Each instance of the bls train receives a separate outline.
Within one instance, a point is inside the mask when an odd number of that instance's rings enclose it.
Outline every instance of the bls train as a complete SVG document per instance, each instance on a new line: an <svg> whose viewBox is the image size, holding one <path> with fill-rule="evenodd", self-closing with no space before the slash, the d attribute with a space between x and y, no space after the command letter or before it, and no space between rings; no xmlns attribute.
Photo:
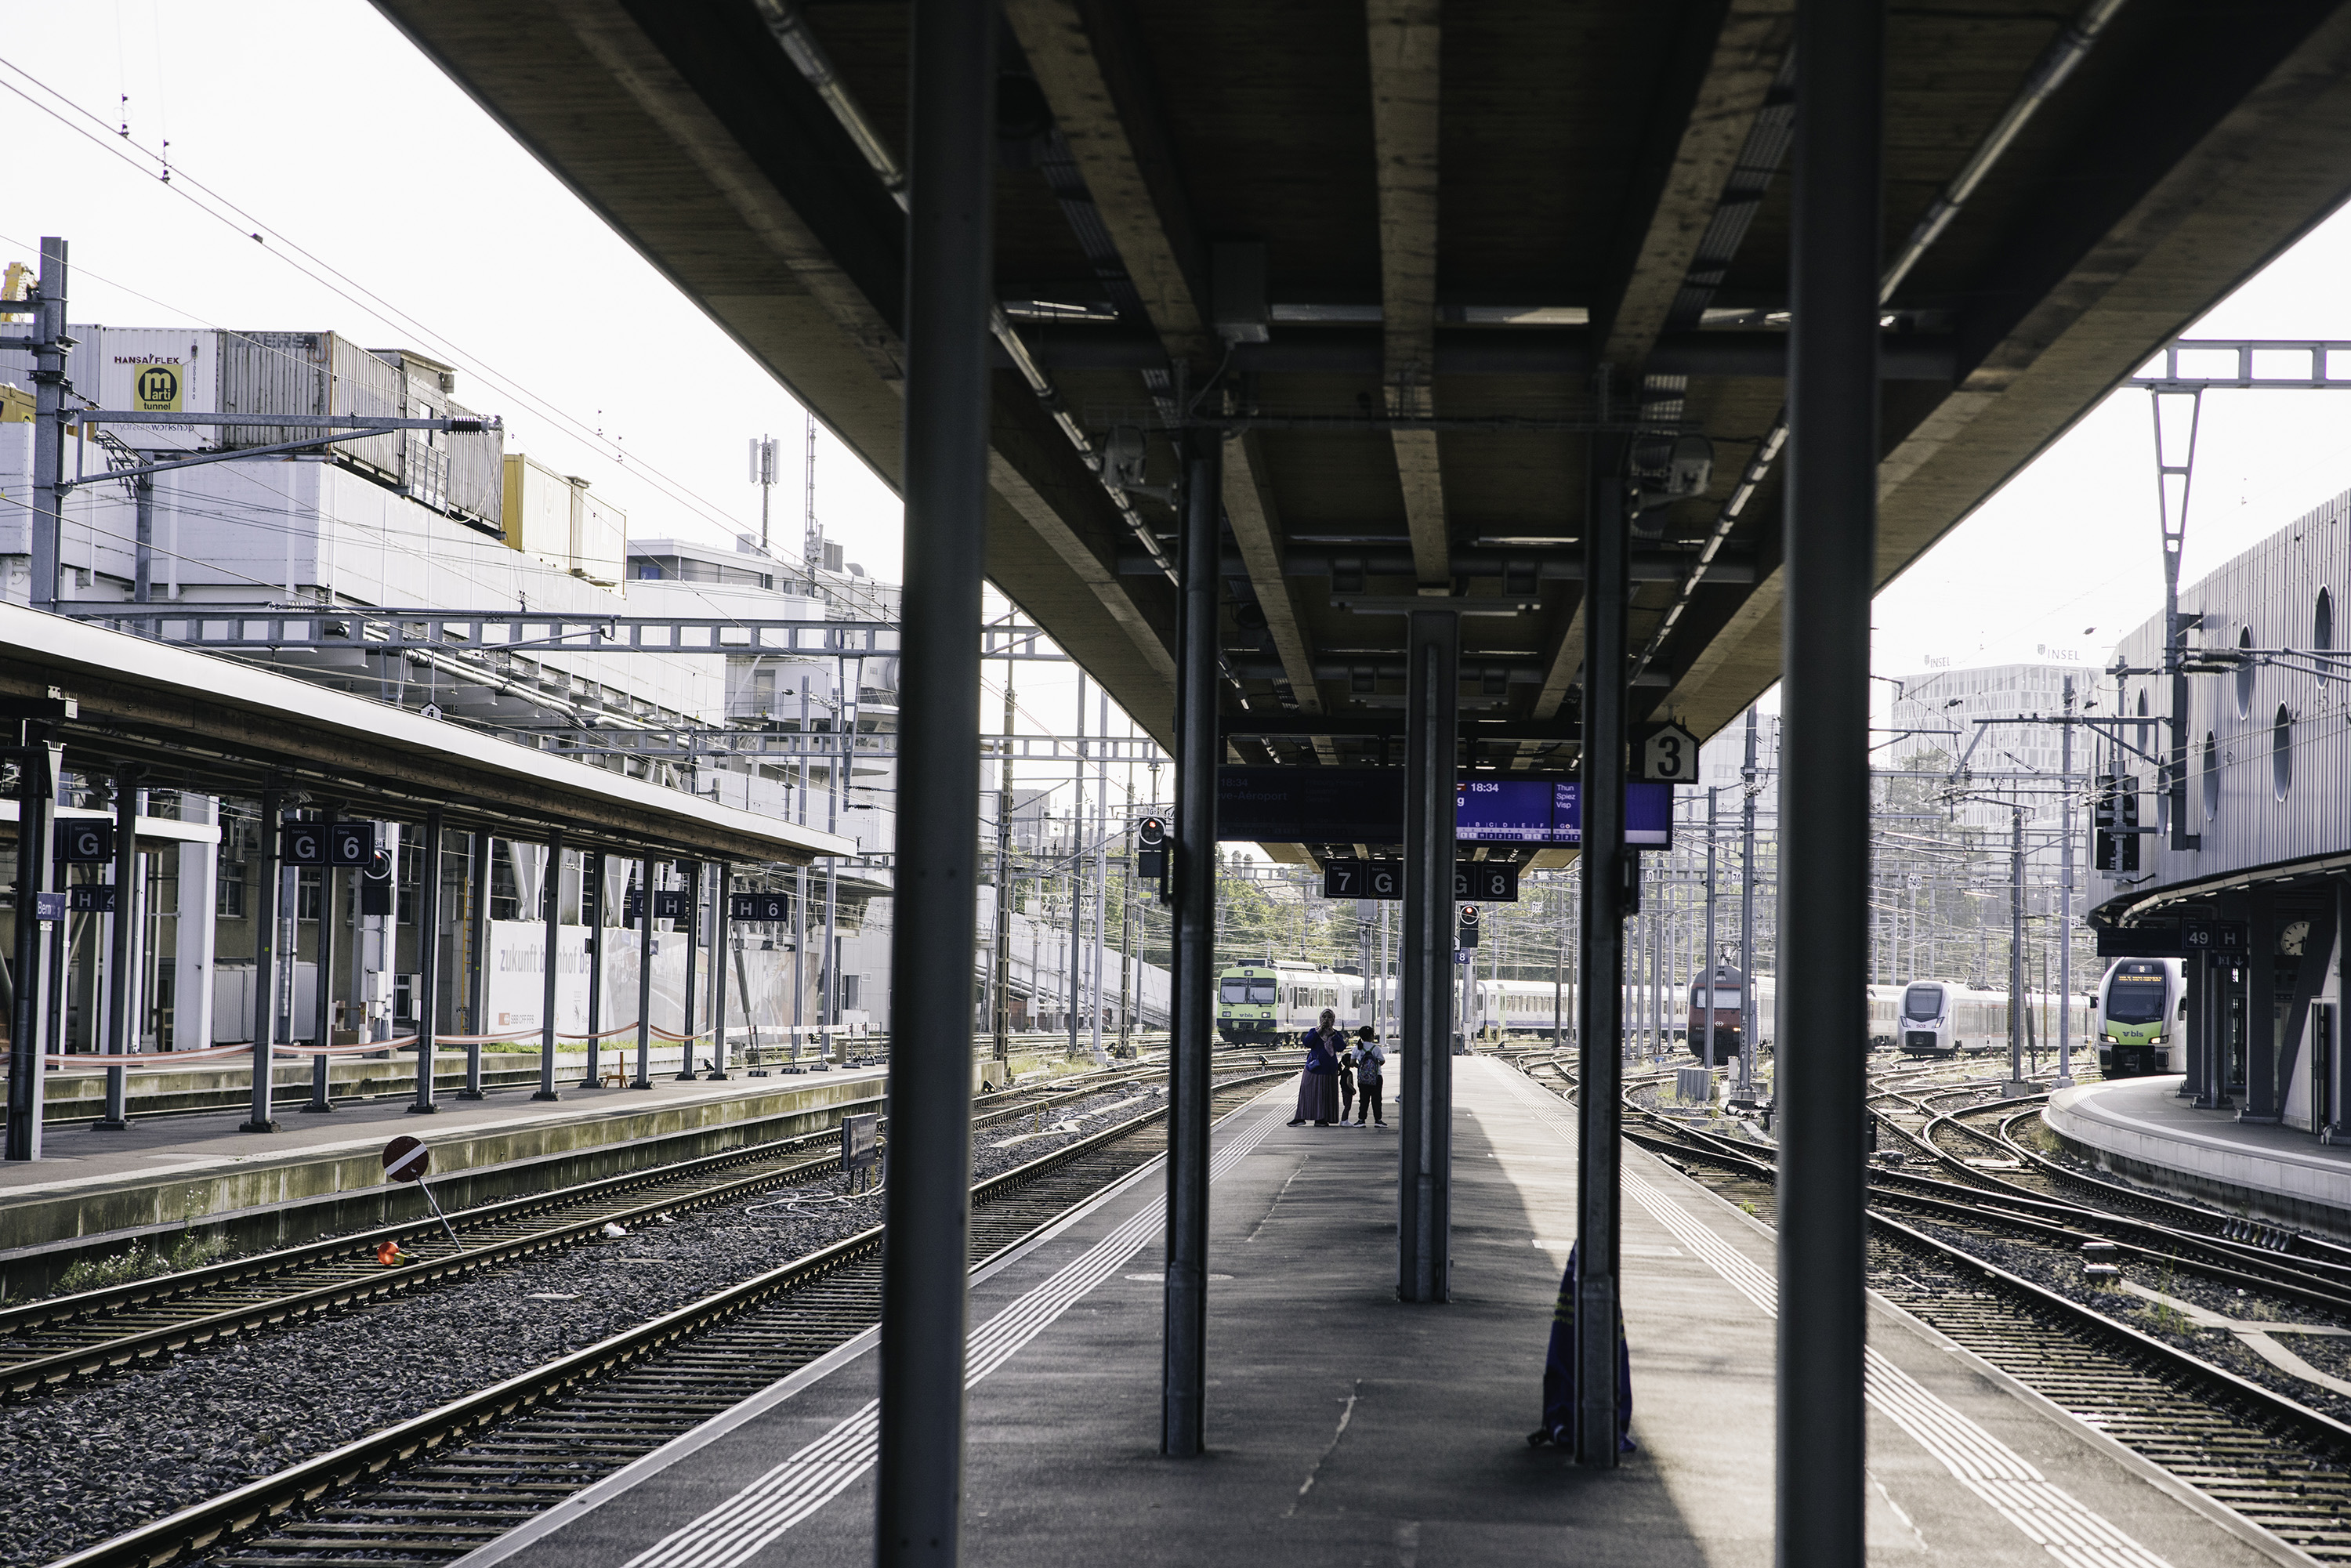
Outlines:
<svg viewBox="0 0 2351 1568"><path fill-rule="evenodd" d="M2111 964L2095 992L2094 1018L2101 1073L2109 1078L2185 1071L2184 1035L2186 1004L2182 960L2172 958L2122 958Z"/></svg>
<svg viewBox="0 0 2351 1568"><path fill-rule="evenodd" d="M1341 1028L1351 1030L1363 1021L1364 980L1358 976L1324 970L1293 960L1230 967L1220 973L1217 1018L1219 1038L1230 1044L1265 1044L1287 1042L1316 1026L1322 1009L1332 1010Z"/></svg>
<svg viewBox="0 0 2351 1568"><path fill-rule="evenodd" d="M1919 978L1900 988L1896 1029L1899 1051L1909 1056L1934 1057L1987 1053L2006 1049L2009 1040L2011 996L2006 991L1977 988L1950 979ZM2086 1040L2090 1034L2091 1012L2087 998L2061 998L2053 993L2028 992L2025 998L2030 1026L2041 1048L2054 1049L2054 1036L2040 1040L2038 1035L2052 1029L2053 1010L2063 1004L2069 1009L2074 1037Z"/></svg>

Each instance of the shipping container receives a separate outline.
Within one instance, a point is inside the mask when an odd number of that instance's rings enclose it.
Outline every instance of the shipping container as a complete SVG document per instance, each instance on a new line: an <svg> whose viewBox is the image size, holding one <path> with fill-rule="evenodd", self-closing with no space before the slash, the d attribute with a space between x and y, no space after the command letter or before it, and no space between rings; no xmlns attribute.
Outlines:
<svg viewBox="0 0 2351 1568"><path fill-rule="evenodd" d="M397 416L402 413L402 376L396 367L331 332L237 331L222 333L220 394L222 412L256 414L289 413L316 416L340 414ZM401 445L399 433L340 441L332 449L339 460L401 483ZM297 440L309 432L287 426L254 425L232 428L225 444L237 447L268 446Z"/></svg>
<svg viewBox="0 0 2351 1568"><path fill-rule="evenodd" d="M404 489L419 501L478 524L499 525L503 517L506 483L502 432L457 433L414 430L402 432L401 476ZM472 411L453 401L456 374L452 367L410 350L381 348L371 352L398 370L402 377L402 414L408 417L472 417Z"/></svg>
<svg viewBox="0 0 2351 1568"><path fill-rule="evenodd" d="M506 457L501 517L503 536L510 547L605 587L620 583L626 553L626 513L593 497L586 481L559 474L518 453Z"/></svg>
<svg viewBox="0 0 2351 1568"><path fill-rule="evenodd" d="M105 410L148 413L219 413L220 361L217 331L199 329L139 329L94 327L69 329L81 340L69 358L69 373L77 392ZM167 424L108 425L108 430L126 445L138 450L206 450L221 444L218 427Z"/></svg>

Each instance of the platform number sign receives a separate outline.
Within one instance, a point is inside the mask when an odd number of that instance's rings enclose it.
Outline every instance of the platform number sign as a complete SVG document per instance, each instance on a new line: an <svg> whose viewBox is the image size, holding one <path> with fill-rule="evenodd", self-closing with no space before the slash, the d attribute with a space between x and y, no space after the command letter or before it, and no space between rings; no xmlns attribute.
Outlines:
<svg viewBox="0 0 2351 1568"><path fill-rule="evenodd" d="M1332 859L1325 862L1323 897L1331 899L1364 899L1385 901L1402 901L1404 878L1402 862L1394 861L1368 861L1353 859Z"/></svg>
<svg viewBox="0 0 2351 1568"><path fill-rule="evenodd" d="M300 867L322 866L327 863L328 838L325 824L313 822L297 822L284 825L280 830L279 858L284 864Z"/></svg>
<svg viewBox="0 0 2351 1568"><path fill-rule="evenodd" d="M1476 900L1491 903L1512 903L1518 900L1519 867L1506 862L1469 862L1456 864L1454 897L1458 900Z"/></svg>
<svg viewBox="0 0 2351 1568"><path fill-rule="evenodd" d="M654 896L654 918L676 921L687 918L689 914L687 895L684 890L656 890Z"/></svg>
<svg viewBox="0 0 2351 1568"><path fill-rule="evenodd" d="M111 862L116 854L115 824L107 821L73 819L59 822L57 830L58 852L60 860L72 863L104 863Z"/></svg>
<svg viewBox="0 0 2351 1568"><path fill-rule="evenodd" d="M71 913L114 914L118 912L117 889L112 885L89 883L74 885L68 889L68 908Z"/></svg>
<svg viewBox="0 0 2351 1568"><path fill-rule="evenodd" d="M730 894L729 919L739 922L780 922L789 919L789 895L778 893L737 893Z"/></svg>
<svg viewBox="0 0 2351 1568"><path fill-rule="evenodd" d="M374 868L380 851L381 836L379 824L371 821L339 821L326 826L327 864L345 868Z"/></svg>
<svg viewBox="0 0 2351 1568"><path fill-rule="evenodd" d="M2186 954L2243 955L2250 949L2249 922L2220 920L2183 920L2180 925L2180 946Z"/></svg>
<svg viewBox="0 0 2351 1568"><path fill-rule="evenodd" d="M1695 734L1676 722L1644 727L1635 734L1634 775L1639 780L1680 785L1694 784L1698 777L1699 748Z"/></svg>

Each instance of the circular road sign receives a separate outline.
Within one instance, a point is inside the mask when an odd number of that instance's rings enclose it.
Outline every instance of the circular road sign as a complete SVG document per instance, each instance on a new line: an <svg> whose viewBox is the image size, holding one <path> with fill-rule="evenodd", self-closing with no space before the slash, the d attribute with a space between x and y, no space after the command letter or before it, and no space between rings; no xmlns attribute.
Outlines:
<svg viewBox="0 0 2351 1568"><path fill-rule="evenodd" d="M429 1150L421 1139L411 1135L394 1137L386 1145L381 1156L384 1171L391 1181L413 1182L421 1180L429 1168Z"/></svg>

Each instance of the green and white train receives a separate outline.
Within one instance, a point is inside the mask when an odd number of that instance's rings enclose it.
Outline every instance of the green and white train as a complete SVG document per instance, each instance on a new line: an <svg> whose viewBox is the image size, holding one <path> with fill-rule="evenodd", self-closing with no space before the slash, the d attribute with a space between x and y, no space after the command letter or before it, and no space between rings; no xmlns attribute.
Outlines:
<svg viewBox="0 0 2351 1568"><path fill-rule="evenodd" d="M2182 1072L2186 1065L2184 1037L2186 1001L2182 959L2170 958L2120 958L2110 965L2095 994L2095 1027L2101 1071L2108 1078Z"/></svg>

